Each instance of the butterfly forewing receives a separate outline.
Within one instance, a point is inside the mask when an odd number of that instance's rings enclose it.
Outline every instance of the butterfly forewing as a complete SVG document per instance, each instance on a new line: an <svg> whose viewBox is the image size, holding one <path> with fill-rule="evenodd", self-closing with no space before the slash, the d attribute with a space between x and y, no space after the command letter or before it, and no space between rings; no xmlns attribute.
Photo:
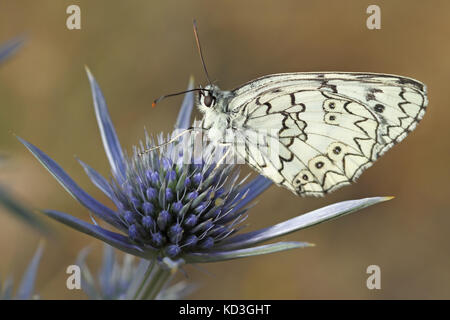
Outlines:
<svg viewBox="0 0 450 320"><path fill-rule="evenodd" d="M382 154L402 139L414 128L424 115L427 103L426 88L422 83L409 78L380 74L346 73L290 73L266 76L250 82L233 91L233 97L228 106L228 110L239 127L236 131L243 136L242 143L234 148L236 153L247 161L249 165L278 184L286 187L297 194L321 196L353 181ZM270 148L261 148L254 139L248 137L248 132L259 132L269 130L265 144Z"/></svg>

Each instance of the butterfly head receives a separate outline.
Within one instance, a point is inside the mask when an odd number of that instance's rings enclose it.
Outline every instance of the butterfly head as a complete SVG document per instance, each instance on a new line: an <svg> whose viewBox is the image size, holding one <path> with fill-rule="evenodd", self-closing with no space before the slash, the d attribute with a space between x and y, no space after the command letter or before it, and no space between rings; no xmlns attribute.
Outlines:
<svg viewBox="0 0 450 320"><path fill-rule="evenodd" d="M200 111L205 112L211 109L215 109L217 103L220 90L217 86L213 85L207 85L203 90L199 90L199 103L198 108L199 106Z"/></svg>
<svg viewBox="0 0 450 320"><path fill-rule="evenodd" d="M218 86L214 85L208 85L199 90L199 94L198 107L201 112L204 113L213 111L223 113L227 113L229 99L234 95L229 91L225 91L221 90Z"/></svg>

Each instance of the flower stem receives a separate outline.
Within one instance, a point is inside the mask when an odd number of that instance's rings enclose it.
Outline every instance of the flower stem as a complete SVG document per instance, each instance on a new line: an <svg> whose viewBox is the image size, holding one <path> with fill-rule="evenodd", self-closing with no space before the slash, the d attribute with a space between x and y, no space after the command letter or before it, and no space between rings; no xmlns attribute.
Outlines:
<svg viewBox="0 0 450 320"><path fill-rule="evenodd" d="M172 271L163 267L159 267L158 269L160 269L155 272L155 281L153 286L146 288L148 289L144 294L145 299L152 300L156 299L158 295L169 281L171 280Z"/></svg>
<svg viewBox="0 0 450 320"><path fill-rule="evenodd" d="M177 272L178 268L178 263L174 263L174 262L165 258L161 261L154 260L149 266L143 279L141 287L137 291L135 295L135 300L151 300L156 299L158 295L166 286L171 280L173 275Z"/></svg>
<svg viewBox="0 0 450 320"><path fill-rule="evenodd" d="M141 293L151 280L151 275L154 269L156 264L157 264L156 260L151 260L146 270L143 278L141 283L139 287L136 291L133 297L133 300L138 300L140 297Z"/></svg>

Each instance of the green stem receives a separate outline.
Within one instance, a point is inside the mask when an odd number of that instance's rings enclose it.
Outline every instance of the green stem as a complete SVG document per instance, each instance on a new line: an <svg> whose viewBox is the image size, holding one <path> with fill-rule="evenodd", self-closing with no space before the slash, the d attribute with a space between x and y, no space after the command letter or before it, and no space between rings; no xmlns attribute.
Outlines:
<svg viewBox="0 0 450 320"><path fill-rule="evenodd" d="M172 270L168 269L163 266L158 266L158 268L155 272L153 285L146 288L148 289L143 293L143 298L149 300L154 300L171 278Z"/></svg>
<svg viewBox="0 0 450 320"><path fill-rule="evenodd" d="M155 261L155 268L150 276L150 280L148 284L144 286L143 290L141 292L140 299L145 299L149 300L156 299L157 297L166 287L178 270L180 265L184 264L184 260L181 259L177 261L174 261L166 257L162 261L158 262Z"/></svg>
<svg viewBox="0 0 450 320"><path fill-rule="evenodd" d="M180 259L177 261L173 261L167 257L159 261L156 259L152 260L146 270L141 280L136 279L136 281L141 281L141 282L133 296L133 300L145 300L156 299L159 293L164 290L166 286L170 281L180 265L184 264L184 260Z"/></svg>
<svg viewBox="0 0 450 320"><path fill-rule="evenodd" d="M145 270L145 274L139 287L136 291L134 297L133 295L133 300L138 300L140 297L142 292L147 285L148 287L148 283L151 282L151 275L157 263L156 261L151 261L146 271Z"/></svg>

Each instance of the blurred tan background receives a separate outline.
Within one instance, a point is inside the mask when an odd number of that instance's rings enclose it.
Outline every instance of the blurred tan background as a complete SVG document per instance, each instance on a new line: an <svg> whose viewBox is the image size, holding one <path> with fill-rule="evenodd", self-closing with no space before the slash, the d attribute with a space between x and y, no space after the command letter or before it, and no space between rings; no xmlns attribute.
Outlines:
<svg viewBox="0 0 450 320"><path fill-rule="evenodd" d="M366 9L373 1L142 1L98 1L8 0L0 2L0 43L19 35L26 35L27 42L14 58L0 66L0 149L10 154L12 162L0 171L0 181L31 207L57 209L88 220L88 213L68 195L52 177L10 133L16 133L40 147L68 171L80 185L97 198L106 201L105 197L92 185L75 159L75 154L105 175L110 173L97 128L84 64L89 66L100 84L123 147L128 150L142 138L144 125L153 134L172 129L182 97L172 98L151 109L151 101L160 95L183 90L191 73L198 84L206 84L192 34L192 19L196 18L209 72L222 89L230 89L259 76L272 73L298 71L364 71L396 74L413 77L428 84L430 104L425 118L411 135L385 155L354 184L321 199L296 197L286 190L274 187L266 191L250 214L248 230L268 226L316 208L343 200L382 195L394 195L395 199L352 215L293 234L283 239L313 242L316 247L235 261L204 265L202 271L188 266L189 280L200 284L198 291L189 298L199 299L445 299L450 298L449 126L450 108L450 1L376 1L381 8L382 29L374 31L366 29ZM67 290L65 270L84 246L94 244L90 262L94 269L100 264L101 242L49 220L58 232L58 238L48 239L36 286L44 299L85 299L84 294ZM19 278L33 254L41 235L0 209L0 278L10 273ZM77 3L81 8L82 30L69 31L66 27L66 6ZM381 266L381 290L366 289L366 267L373 264Z"/></svg>

